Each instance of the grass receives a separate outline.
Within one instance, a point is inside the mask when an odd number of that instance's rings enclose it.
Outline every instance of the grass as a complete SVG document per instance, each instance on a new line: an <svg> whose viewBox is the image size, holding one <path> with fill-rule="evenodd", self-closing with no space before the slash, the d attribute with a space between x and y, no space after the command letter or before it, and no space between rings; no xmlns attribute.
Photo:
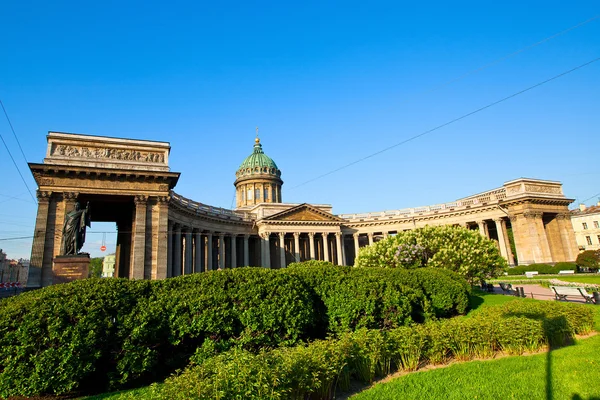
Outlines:
<svg viewBox="0 0 600 400"><path fill-rule="evenodd" d="M353 400L385 399L434 399L441 398L445 400L472 399L534 399L557 400L561 399L576 400L600 400L600 358L597 350L600 346L600 334L590 338L578 340L575 345L525 357L521 356L482 361L474 361L452 365L443 368L413 373L395 378L387 382L377 384L372 388L352 397ZM491 294L474 290L471 300L471 315L486 306L501 304L510 301L536 301L524 299L517 300L510 296ZM595 310L594 326L596 331L600 331L600 306L587 305Z"/></svg>
<svg viewBox="0 0 600 400"><path fill-rule="evenodd" d="M597 355L597 350L600 346L600 335L580 341L575 345L532 356L514 357L484 361L474 361L429 371L418 372L397 378L387 383L378 384L370 389L351 398L357 400L380 399L436 399L455 400L468 398L473 399L582 399L587 400L600 399L600 360Z"/></svg>
<svg viewBox="0 0 600 400"><path fill-rule="evenodd" d="M591 284L600 284L600 276L580 276L582 277L576 276L562 276L559 278L555 278L563 281L572 282Z"/></svg>

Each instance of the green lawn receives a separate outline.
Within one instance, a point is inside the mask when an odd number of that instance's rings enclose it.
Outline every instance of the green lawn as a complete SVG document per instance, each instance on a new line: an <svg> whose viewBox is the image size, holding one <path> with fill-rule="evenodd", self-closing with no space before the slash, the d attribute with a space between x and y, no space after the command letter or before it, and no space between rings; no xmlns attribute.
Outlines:
<svg viewBox="0 0 600 400"><path fill-rule="evenodd" d="M503 358L498 360L474 361L429 371L418 372L397 378L388 383L377 384L371 389L352 397L357 400L380 399L443 399L447 400L478 399L573 399L596 400L600 398L600 359L596 350L600 347L600 334L591 338L580 341L575 345L532 356Z"/></svg>
<svg viewBox="0 0 600 400"><path fill-rule="evenodd" d="M597 353L600 346L600 334L587 339L579 340L575 345L540 354L524 357L510 357L492 360L466 362L428 371L417 372L396 378L386 383L377 384L372 388L352 397L357 400L382 399L442 399L446 400L461 399L493 399L600 400L600 358ZM471 300L472 311L468 314L475 313L484 306L500 304L516 299L510 296L491 294L475 291ZM595 310L595 329L600 332L600 306L587 305Z"/></svg>
<svg viewBox="0 0 600 400"><path fill-rule="evenodd" d="M583 276L564 276L564 275L555 279L559 279L563 281L572 282L591 284L600 284L600 276L589 276L591 275Z"/></svg>

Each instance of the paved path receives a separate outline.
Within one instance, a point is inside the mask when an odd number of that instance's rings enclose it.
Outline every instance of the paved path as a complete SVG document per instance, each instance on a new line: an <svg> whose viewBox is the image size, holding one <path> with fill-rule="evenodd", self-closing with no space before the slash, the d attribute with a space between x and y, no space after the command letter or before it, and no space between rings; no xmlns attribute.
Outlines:
<svg viewBox="0 0 600 400"><path fill-rule="evenodd" d="M523 287L524 292L528 298L532 298L540 300L555 300L555 296L552 290L543 286L535 284L512 284L513 288L519 287ZM579 303L585 303L585 300L581 297L577 298L576 296L568 296L568 302ZM498 285L494 285L494 294L502 294L509 295L502 291L502 290Z"/></svg>

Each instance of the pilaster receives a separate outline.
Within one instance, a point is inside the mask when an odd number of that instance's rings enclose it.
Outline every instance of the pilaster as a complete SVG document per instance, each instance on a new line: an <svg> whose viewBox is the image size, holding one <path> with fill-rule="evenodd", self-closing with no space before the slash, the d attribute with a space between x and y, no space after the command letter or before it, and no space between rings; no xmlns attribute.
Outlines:
<svg viewBox="0 0 600 400"><path fill-rule="evenodd" d="M146 217L148 196L139 195L134 197L135 209L135 215L133 229L133 241L131 263L132 267L129 279L144 279L145 254L146 236Z"/></svg>
<svg viewBox="0 0 600 400"><path fill-rule="evenodd" d="M46 243L48 218L50 199L53 192L47 191L38 191L37 192L38 207L31 255L30 259L30 263L27 280L24 285L29 288L33 288L42 286L42 280L44 260L44 251ZM52 265L52 260L49 260L50 269L48 271L51 275Z"/></svg>

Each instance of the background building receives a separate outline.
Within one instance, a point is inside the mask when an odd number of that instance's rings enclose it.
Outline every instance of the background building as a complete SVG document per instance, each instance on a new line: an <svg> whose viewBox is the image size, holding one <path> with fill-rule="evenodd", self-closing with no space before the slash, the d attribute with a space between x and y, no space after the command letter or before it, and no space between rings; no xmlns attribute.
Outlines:
<svg viewBox="0 0 600 400"><path fill-rule="evenodd" d="M576 238L577 245L580 250L596 250L600 249L600 201L595 206L587 207L583 204L580 205L578 209L571 211L572 215L571 219Z"/></svg>

